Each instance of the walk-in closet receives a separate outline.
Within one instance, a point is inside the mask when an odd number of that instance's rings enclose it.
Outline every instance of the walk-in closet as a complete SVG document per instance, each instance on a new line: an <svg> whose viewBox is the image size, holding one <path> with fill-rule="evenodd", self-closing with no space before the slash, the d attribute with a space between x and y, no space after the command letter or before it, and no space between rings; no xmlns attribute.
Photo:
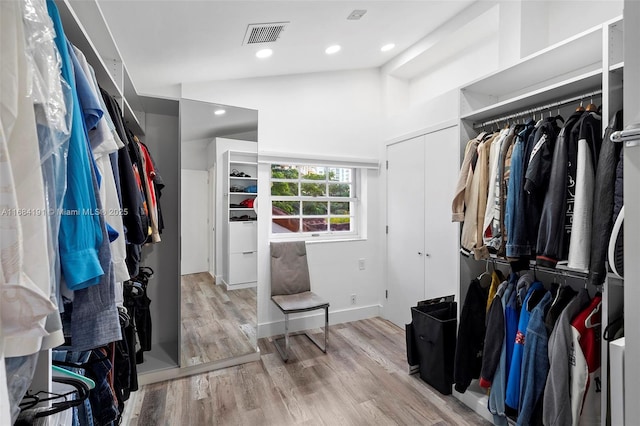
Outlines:
<svg viewBox="0 0 640 426"><path fill-rule="evenodd" d="M640 167L640 2L633 0L445 0L332 2L308 1L4 0L0 8L0 425L294 425L298 424L633 425L640 416L640 352L639 305Z"/></svg>

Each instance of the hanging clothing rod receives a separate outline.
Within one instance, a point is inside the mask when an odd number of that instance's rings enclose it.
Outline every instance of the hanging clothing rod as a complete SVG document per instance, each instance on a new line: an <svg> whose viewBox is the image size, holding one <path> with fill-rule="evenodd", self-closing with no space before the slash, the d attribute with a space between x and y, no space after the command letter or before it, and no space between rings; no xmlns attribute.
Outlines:
<svg viewBox="0 0 640 426"><path fill-rule="evenodd" d="M521 271L524 273L529 272L539 272L544 273L582 280L586 280L588 277L588 271L582 272L581 271L559 268L552 268L539 266L535 264L535 261L531 261L529 267L530 269ZM487 267L489 262L505 266L510 266L510 263L506 260L501 258L493 257L488 258L490 259L486 259Z"/></svg>
<svg viewBox="0 0 640 426"><path fill-rule="evenodd" d="M480 124L474 123L473 127L476 128L507 121L541 111L549 110L555 108L579 101L586 99L584 98L594 97L602 94L602 90L598 90L565 99L545 105L528 109L506 116L486 121Z"/></svg>

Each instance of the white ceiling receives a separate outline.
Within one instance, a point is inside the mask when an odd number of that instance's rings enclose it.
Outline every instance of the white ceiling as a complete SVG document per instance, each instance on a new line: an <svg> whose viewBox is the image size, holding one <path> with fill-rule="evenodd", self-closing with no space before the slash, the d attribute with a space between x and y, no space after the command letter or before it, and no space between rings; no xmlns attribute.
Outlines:
<svg viewBox="0 0 640 426"><path fill-rule="evenodd" d="M100 6L138 91L151 94L155 88L170 86L182 83L377 67L381 66L399 53L424 37L475 1L473 0L353 1L262 1L215 1L99 0ZM274 53L271 58L259 60L254 53L265 45L242 46L246 30L249 23L290 22L278 41L271 43ZM355 9L367 9L365 16L357 21L346 20L347 16ZM337 43L343 47L339 53L329 56L324 53L325 47ZM379 48L386 43L395 43L395 50L383 53Z"/></svg>

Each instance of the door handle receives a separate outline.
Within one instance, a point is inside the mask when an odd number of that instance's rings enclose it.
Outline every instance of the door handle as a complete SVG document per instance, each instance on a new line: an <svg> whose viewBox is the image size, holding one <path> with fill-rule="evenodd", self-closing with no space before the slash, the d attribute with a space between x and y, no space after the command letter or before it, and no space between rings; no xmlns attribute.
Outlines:
<svg viewBox="0 0 640 426"><path fill-rule="evenodd" d="M423 253L419 251L418 250L418 254L420 257Z"/></svg>
<svg viewBox="0 0 640 426"><path fill-rule="evenodd" d="M426 257L430 257L430 254L429 253L425 253L425 254Z"/></svg>

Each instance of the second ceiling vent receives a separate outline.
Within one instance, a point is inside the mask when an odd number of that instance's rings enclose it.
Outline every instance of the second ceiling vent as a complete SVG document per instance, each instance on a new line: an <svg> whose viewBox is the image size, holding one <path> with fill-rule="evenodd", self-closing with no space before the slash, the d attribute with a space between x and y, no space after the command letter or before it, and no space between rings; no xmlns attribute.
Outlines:
<svg viewBox="0 0 640 426"><path fill-rule="evenodd" d="M243 43L245 45L264 43L271 43L277 41L281 34L285 29L289 22L278 22L272 23L249 24L246 31Z"/></svg>

